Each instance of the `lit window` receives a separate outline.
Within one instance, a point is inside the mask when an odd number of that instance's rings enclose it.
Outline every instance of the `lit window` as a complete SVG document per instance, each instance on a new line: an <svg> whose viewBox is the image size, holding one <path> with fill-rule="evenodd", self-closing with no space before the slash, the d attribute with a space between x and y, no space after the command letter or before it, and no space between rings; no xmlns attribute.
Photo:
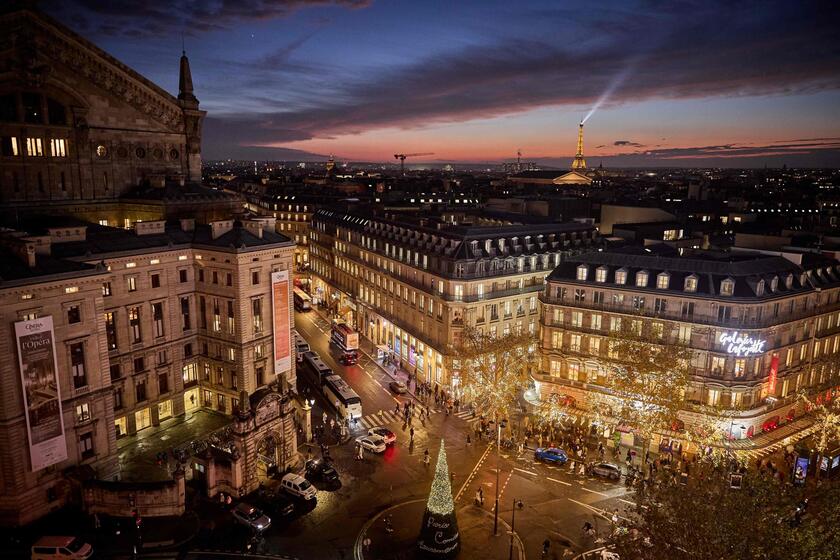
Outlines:
<svg viewBox="0 0 840 560"><path fill-rule="evenodd" d="M670 278L669 274L665 273L660 273L657 277L657 289L668 289L669 285Z"/></svg>
<svg viewBox="0 0 840 560"><path fill-rule="evenodd" d="M734 290L734 282L730 279L726 279L721 282L721 287L720 289L721 295L729 296L733 294Z"/></svg>
<svg viewBox="0 0 840 560"><path fill-rule="evenodd" d="M596 282L602 283L606 282L607 276L607 268L605 267L599 267L596 271L596 276L595 278Z"/></svg>
<svg viewBox="0 0 840 560"><path fill-rule="evenodd" d="M43 156L43 147L41 138L27 138L26 141L27 151L27 155L31 157L38 157Z"/></svg>
<svg viewBox="0 0 840 560"><path fill-rule="evenodd" d="M53 157L66 157L66 140L53 138L54 139L50 139L50 155Z"/></svg>
<svg viewBox="0 0 840 560"><path fill-rule="evenodd" d="M689 275L691 276L686 277L684 285L684 291L688 292L692 292L692 293L697 291L698 281L697 277L693 275Z"/></svg>
<svg viewBox="0 0 840 560"><path fill-rule="evenodd" d="M636 275L636 287L646 287L648 283L648 273L645 271L639 271Z"/></svg>
<svg viewBox="0 0 840 560"><path fill-rule="evenodd" d="M589 268L585 265L581 265L577 267L577 277L576 275L577 280L584 281L587 279L588 269Z"/></svg>
<svg viewBox="0 0 840 560"><path fill-rule="evenodd" d="M615 283L622 285L626 284L627 278L627 271L623 269L615 271Z"/></svg>

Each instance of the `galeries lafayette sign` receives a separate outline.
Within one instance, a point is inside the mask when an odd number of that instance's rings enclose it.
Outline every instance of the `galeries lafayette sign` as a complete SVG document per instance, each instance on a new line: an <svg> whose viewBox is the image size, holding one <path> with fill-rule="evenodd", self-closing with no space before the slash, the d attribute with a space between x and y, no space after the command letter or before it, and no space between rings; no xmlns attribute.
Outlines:
<svg viewBox="0 0 840 560"><path fill-rule="evenodd" d="M720 334L719 341L721 345L725 346L726 352L740 357L744 357L763 353L764 349L765 341L750 337L749 335L736 332L725 332Z"/></svg>

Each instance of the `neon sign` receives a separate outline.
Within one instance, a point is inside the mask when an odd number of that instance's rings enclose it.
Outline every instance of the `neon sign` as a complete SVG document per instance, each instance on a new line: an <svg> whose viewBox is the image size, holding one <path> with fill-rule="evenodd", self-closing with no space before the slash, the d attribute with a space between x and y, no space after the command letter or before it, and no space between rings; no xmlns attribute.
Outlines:
<svg viewBox="0 0 840 560"><path fill-rule="evenodd" d="M746 357L756 354L760 354L764 352L765 341L753 338L746 334L742 334L737 331L729 333L721 333L719 339L720 344L725 346L727 354L733 354L740 357Z"/></svg>

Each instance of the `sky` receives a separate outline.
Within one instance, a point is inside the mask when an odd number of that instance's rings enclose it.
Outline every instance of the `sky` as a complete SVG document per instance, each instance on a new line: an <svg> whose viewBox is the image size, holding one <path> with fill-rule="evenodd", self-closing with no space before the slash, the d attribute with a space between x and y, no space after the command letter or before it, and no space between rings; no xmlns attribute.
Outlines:
<svg viewBox="0 0 840 560"><path fill-rule="evenodd" d="M177 94L179 57L183 43L190 60L196 93L206 114L202 151L204 159L322 159L330 153L340 160L392 162L394 153L430 153L408 162L497 162L513 160L520 149L524 160L567 168L574 153L578 123L586 117L584 153L590 166L744 167L779 166L840 167L840 3L799 1L637 1L609 2L329 0L174 0L170 2L125 2L118 0L41 0L41 8L173 94Z"/></svg>

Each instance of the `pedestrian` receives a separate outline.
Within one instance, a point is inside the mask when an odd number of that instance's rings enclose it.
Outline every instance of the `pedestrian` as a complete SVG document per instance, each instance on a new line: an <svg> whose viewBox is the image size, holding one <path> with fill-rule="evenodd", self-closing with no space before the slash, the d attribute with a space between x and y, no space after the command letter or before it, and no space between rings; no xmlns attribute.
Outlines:
<svg viewBox="0 0 840 560"><path fill-rule="evenodd" d="M483 505L481 503L481 497L480 490L482 489L480 489L476 491L475 498L475 505L479 506Z"/></svg>
<svg viewBox="0 0 840 560"><path fill-rule="evenodd" d="M413 444L415 430L414 429L412 426L410 429L410 440Z"/></svg>
<svg viewBox="0 0 840 560"><path fill-rule="evenodd" d="M426 449L424 455L424 464L427 468L430 462L430 455L428 449Z"/></svg>
<svg viewBox="0 0 840 560"><path fill-rule="evenodd" d="M371 544L371 540L370 538L366 536L363 540L363 549L366 553L370 551Z"/></svg>
<svg viewBox="0 0 840 560"><path fill-rule="evenodd" d="M398 401L395 408L395 414L400 414L400 405Z"/></svg>
<svg viewBox="0 0 840 560"><path fill-rule="evenodd" d="M325 410L322 415L322 422L325 426L328 418L327 412Z"/></svg>
<svg viewBox="0 0 840 560"><path fill-rule="evenodd" d="M226 505L229 510L232 503L232 498L230 494L228 494L225 501Z"/></svg>
<svg viewBox="0 0 840 560"><path fill-rule="evenodd" d="M219 501L222 506L224 506L225 502L225 493L223 492L222 491L219 495Z"/></svg>
<svg viewBox="0 0 840 560"><path fill-rule="evenodd" d="M484 506L484 499L483 488L479 487L479 490L478 490L480 505Z"/></svg>
<svg viewBox="0 0 840 560"><path fill-rule="evenodd" d="M471 439L469 434L467 434L466 437L466 445L469 446L470 446L471 442Z"/></svg>

